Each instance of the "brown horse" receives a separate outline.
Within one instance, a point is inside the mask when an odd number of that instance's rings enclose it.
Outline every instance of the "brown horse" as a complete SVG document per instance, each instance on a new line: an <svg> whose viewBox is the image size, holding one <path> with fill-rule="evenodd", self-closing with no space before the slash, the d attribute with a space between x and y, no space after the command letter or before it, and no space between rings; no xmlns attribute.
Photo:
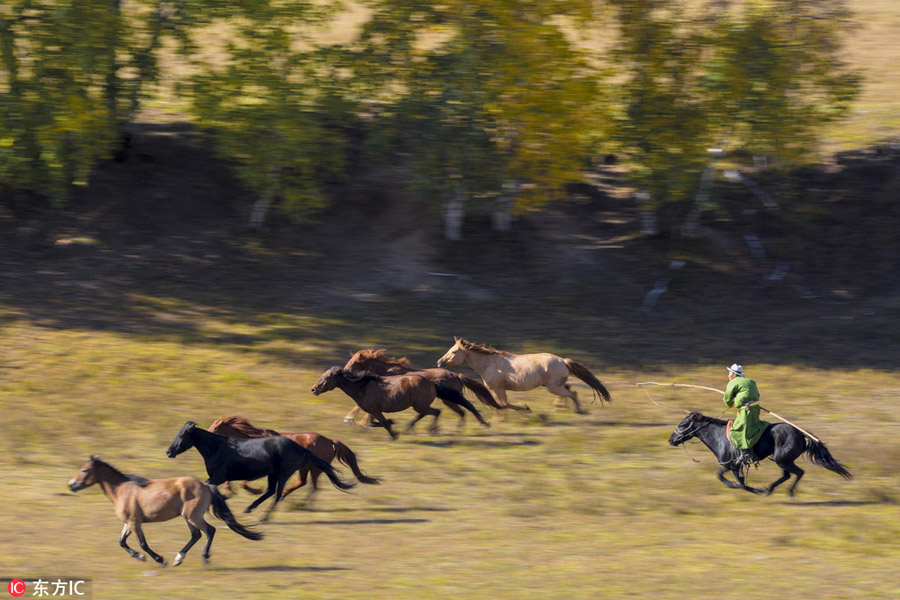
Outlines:
<svg viewBox="0 0 900 600"><path fill-rule="evenodd" d="M231 437L252 438L282 435L293 440L324 461L331 463L336 458L351 469L356 478L363 484L379 484L379 479L365 475L359 468L356 456L349 447L337 440L333 440L314 432L302 433L279 433L273 429L255 427L246 419L240 416L230 416L217 419L207 430L211 432ZM318 490L317 483L322 471L314 466L299 469L297 482L283 491L281 498L285 498L289 494L305 485L309 476L311 480L312 490L308 499ZM254 490L245 480L241 486L252 494L259 494L263 490Z"/></svg>
<svg viewBox="0 0 900 600"><path fill-rule="evenodd" d="M437 362L438 367L457 365L468 363L482 378L485 384L496 396L502 406L520 410L529 410L527 406L520 406L507 402L506 391L527 391L544 385L552 394L573 399L577 414L586 412L580 406L576 392L572 390L566 382L569 375L575 375L600 395L601 401L612 401L609 393L604 385L585 367L572 359L559 357L548 353L518 355L477 344L472 343L460 338L455 338L455 343Z"/></svg>
<svg viewBox="0 0 900 600"><path fill-rule="evenodd" d="M227 505L224 497L216 488L193 477L179 477L151 480L136 476L124 474L95 456L91 456L67 486L74 492L98 483L114 505L117 515L124 523L118 544L133 557L142 561L146 560L145 556L129 547L126 540L133 531L137 537L141 548L159 564L166 566L166 561L147 544L142 528L142 523L167 521L180 515L186 520L192 537L174 558L173 566L180 566L190 548L201 538L201 531L206 534L207 540L202 554L204 566L208 564L210 548L216 529L205 521L204 514L211 505L214 515L223 520L233 531L251 540L262 540L262 534L250 530L237 522Z"/></svg>
<svg viewBox="0 0 900 600"><path fill-rule="evenodd" d="M489 426L474 406L459 392L442 384L436 383L415 372L403 375L381 376L369 373L360 375L338 367L332 367L323 374L310 391L315 395L326 392L338 387L354 400L364 411L370 414L384 426L393 439L398 438L391 426L393 422L384 416L384 412L398 412L412 407L418 414L408 425L407 432L427 414L435 417L429 431L436 432L440 410L430 406L436 397L456 403L473 413L482 425Z"/></svg>
<svg viewBox="0 0 900 600"><path fill-rule="evenodd" d="M497 409L502 408L484 385L476 380L446 369L439 368L421 369L414 368L410 361L404 357L400 358L385 356L386 349L363 349L353 354L343 368L356 373L363 373L368 372L380 375L398 375L411 372L415 372L436 383L444 384L462 394L464 388L469 389L482 403ZM465 413L462 408L453 402L443 401L445 405L460 416L460 430L463 426L465 421ZM344 422L352 423L356 414L362 409L357 405L352 408L344 418ZM367 414L362 421L362 426L368 426L371 421L371 415Z"/></svg>

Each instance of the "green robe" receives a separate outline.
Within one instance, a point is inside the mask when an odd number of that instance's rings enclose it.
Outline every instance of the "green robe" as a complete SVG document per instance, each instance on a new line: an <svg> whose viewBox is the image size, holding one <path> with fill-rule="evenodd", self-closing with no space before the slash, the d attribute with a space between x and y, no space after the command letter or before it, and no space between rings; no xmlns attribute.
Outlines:
<svg viewBox="0 0 900 600"><path fill-rule="evenodd" d="M739 376L732 379L727 385L724 396L724 402L727 406L737 408L737 415L734 420L731 429L731 439L737 449L749 449L753 448L770 423L760 420L759 392L755 382L749 378Z"/></svg>

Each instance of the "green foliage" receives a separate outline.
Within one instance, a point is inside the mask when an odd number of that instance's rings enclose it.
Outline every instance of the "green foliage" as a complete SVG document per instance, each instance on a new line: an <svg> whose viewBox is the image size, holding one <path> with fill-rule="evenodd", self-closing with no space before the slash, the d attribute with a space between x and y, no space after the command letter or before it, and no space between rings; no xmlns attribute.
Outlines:
<svg viewBox="0 0 900 600"><path fill-rule="evenodd" d="M621 43L615 57L627 80L621 88L621 109L614 137L631 158L635 183L649 191L655 206L682 202L696 192L701 170L708 159L705 149L717 144L748 149L752 155L766 155L783 164L795 164L813 156L823 123L842 115L859 89L859 75L847 69L838 56L840 35L847 27L847 14L840 0L812 3L799 0L785 3L760 0L728 3L710 2L696 14L689 14L684 3L671 0L612 0L620 26Z"/></svg>
<svg viewBox="0 0 900 600"><path fill-rule="evenodd" d="M164 21L159 3L129 2L127 13L122 10L118 0L87 0L76 2L13 0L0 7L0 176L0 190L28 190L42 194L57 202L65 200L72 184L86 184L96 163L110 153L119 126L133 114L141 98L142 84L157 77L154 53Z"/></svg>
<svg viewBox="0 0 900 600"><path fill-rule="evenodd" d="M393 0L375 3L375 13L358 44L354 83L359 95L374 106L371 128L374 147L381 149L388 145L408 155L416 189L430 197L445 198L459 188L488 203L503 193L504 187L518 189L514 201L518 209L538 207L562 192L564 184L580 179L585 158L591 151L592 134L599 126L598 79L581 52L568 42L555 18L565 15L587 22L592 14L590 2L529 3L517 1L456 1L439 4Z"/></svg>
<svg viewBox="0 0 900 600"><path fill-rule="evenodd" d="M326 198L322 191L323 182L342 175L345 168L346 141L351 120L349 103L341 97L341 74L332 50L315 48L298 24L314 22L327 14L326 7L300 3L260 2L243 3L215 18L209 19L197 31L205 37L213 30L228 37L218 56L208 57L193 53L198 47L196 40L184 46L198 73L182 91L190 95L198 122L213 129L219 154L233 162L238 175L248 187L297 220L326 204ZM207 16L218 16L213 9Z"/></svg>

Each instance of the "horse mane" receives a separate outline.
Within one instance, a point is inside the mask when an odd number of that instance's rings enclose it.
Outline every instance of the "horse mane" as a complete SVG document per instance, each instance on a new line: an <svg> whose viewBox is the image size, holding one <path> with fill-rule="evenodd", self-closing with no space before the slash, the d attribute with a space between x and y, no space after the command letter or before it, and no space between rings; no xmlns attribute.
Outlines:
<svg viewBox="0 0 900 600"><path fill-rule="evenodd" d="M209 427L208 431L216 433L218 429L230 428L243 434L249 437L263 437L276 436L280 435L277 431L266 428L258 428L254 426L244 417L237 415L226 417L222 417L218 419Z"/></svg>
<svg viewBox="0 0 900 600"><path fill-rule="evenodd" d="M372 361L379 362L387 366L397 366L413 370L412 363L405 357L394 357L386 356L387 349L363 349L356 353L359 361Z"/></svg>
<svg viewBox="0 0 900 600"><path fill-rule="evenodd" d="M96 457L92 457L92 462L105 467L111 471L116 475L135 483L140 487L144 487L150 483L150 480L141 476L133 474L124 474L112 465Z"/></svg>
<svg viewBox="0 0 900 600"><path fill-rule="evenodd" d="M346 369L339 369L335 372L349 381L355 383L367 383L373 381L381 380L383 378L376 374L367 371L358 374Z"/></svg>
<svg viewBox="0 0 900 600"><path fill-rule="evenodd" d="M692 411L686 416L695 421L701 421L707 423L719 425L723 425L727 423L727 421L713 417L708 416L704 415L698 411Z"/></svg>
<svg viewBox="0 0 900 600"><path fill-rule="evenodd" d="M459 345L466 350L472 351L483 354L494 355L508 355L511 353L483 345L474 343L461 338L458 341Z"/></svg>

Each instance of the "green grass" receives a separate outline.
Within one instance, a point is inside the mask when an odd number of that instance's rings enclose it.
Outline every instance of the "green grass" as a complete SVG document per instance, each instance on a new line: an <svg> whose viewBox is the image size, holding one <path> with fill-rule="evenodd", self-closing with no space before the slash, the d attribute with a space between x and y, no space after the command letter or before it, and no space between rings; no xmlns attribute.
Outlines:
<svg viewBox="0 0 900 600"><path fill-rule="evenodd" d="M798 363L747 365L763 391L765 405L816 433L857 478L851 482L802 460L807 473L794 500L782 489L767 499L728 489L715 480L715 465L697 464L666 441L684 406L717 415L724 406L712 392L651 388L651 399L627 383L649 380L690 382L722 388L724 367L690 359L640 367L590 347L559 343L553 329L573 326L560 317L543 321L544 336L611 382L616 402L585 417L552 408L552 398L541 390L515 396L545 416L510 414L487 430L470 421L462 435L455 431L455 416L445 410L441 435L427 435L424 427L394 443L380 430L362 431L340 423L351 402L339 390L314 398L308 389L323 369L341 360L345 349L391 339L393 352L410 354L423 366L437 358L450 343L421 306L408 300L354 320L337 310L295 315L266 312L234 320L197 302L144 299L159 315L190 311L195 328L182 340L174 323L166 335L121 334L100 329L47 327L8 311L0 336L3 371L0 396L7 424L2 437L2 534L0 562L9 576L92 576L95 597L187 598L201 593L210 597L438 598L683 597L721 598L740 597L893 598L900 592L900 580L893 565L900 559L896 435L899 420L892 405L898 391L894 372L860 368L810 368ZM342 440L358 453L365 471L384 478L382 486L359 486L349 495L323 487L311 511L303 507L304 490L295 494L263 528L267 539L254 543L234 535L220 523L209 570L201 567L198 547L177 570L133 561L116 544L120 525L109 502L94 488L70 495L65 485L89 454L96 453L123 470L154 477L188 474L204 477L202 461L193 450L171 461L163 453L180 425L189 418L206 425L219 416L238 413L257 424L289 431L314 430ZM148 525L150 545L170 560L188 537L183 522ZM777 478L772 464L750 474L757 485ZM518 332L494 321L495 338L513 339ZM701 446L690 445L687 454L706 463L712 458ZM243 493L229 503L238 513L251 499ZM627 347L629 340L606 336L605 346ZM391 317L402 315L420 327L401 328ZM676 344L671 332L660 329L661 343Z"/></svg>

